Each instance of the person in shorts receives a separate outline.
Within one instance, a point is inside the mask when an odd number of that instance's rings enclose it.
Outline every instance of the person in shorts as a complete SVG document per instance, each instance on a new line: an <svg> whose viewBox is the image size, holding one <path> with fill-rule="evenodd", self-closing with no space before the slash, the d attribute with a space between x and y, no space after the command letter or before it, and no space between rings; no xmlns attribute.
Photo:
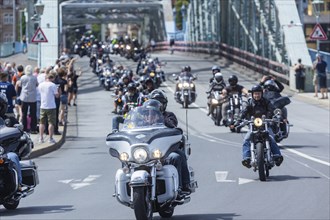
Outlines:
<svg viewBox="0 0 330 220"><path fill-rule="evenodd" d="M54 126L56 122L56 107L55 98L60 96L59 95L59 90L58 86L54 83L53 82L55 78L56 72L52 70L49 74L46 75L46 80L39 85L39 90L41 98L40 115L39 135L40 134L39 142L42 143L44 142L43 134L45 129L46 119L48 119L49 144L50 143L55 143L57 142L53 139L54 131Z"/></svg>

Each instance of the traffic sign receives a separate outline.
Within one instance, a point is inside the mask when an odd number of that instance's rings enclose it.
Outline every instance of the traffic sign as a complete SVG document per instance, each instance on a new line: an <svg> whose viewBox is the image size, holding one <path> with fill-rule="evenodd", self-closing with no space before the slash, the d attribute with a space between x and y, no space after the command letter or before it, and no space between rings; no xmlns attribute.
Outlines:
<svg viewBox="0 0 330 220"><path fill-rule="evenodd" d="M322 26L320 24L316 24L314 27L314 28L310 36L310 39L313 40L327 40L327 36L323 29L322 30Z"/></svg>
<svg viewBox="0 0 330 220"><path fill-rule="evenodd" d="M44 42L47 43L48 41L45 35L40 27L39 26L35 33L33 37L32 38L31 42L36 43L40 43Z"/></svg>

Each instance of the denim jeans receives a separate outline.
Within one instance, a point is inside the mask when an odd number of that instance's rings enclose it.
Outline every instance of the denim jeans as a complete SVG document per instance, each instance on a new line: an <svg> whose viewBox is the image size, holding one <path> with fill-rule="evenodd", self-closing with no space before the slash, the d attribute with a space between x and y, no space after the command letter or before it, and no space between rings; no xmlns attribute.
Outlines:
<svg viewBox="0 0 330 220"><path fill-rule="evenodd" d="M188 185L190 182L190 176L186 158L185 153L181 150L177 150L169 154L165 161L165 164L170 164L176 167L179 177L179 187L183 188L181 187Z"/></svg>
<svg viewBox="0 0 330 220"><path fill-rule="evenodd" d="M18 176L18 183L21 184L22 182L21 166L19 160L19 158L17 154L12 152L9 152L7 155L9 160L13 161L15 169L16 169Z"/></svg>
<svg viewBox="0 0 330 220"><path fill-rule="evenodd" d="M124 122L124 119L122 115L116 115L118 116L114 116L112 119L112 130L119 130L119 124Z"/></svg>
<svg viewBox="0 0 330 220"><path fill-rule="evenodd" d="M243 146L243 159L246 159L251 157L250 144L250 140L251 132L248 132L245 137L244 139ZM268 128L270 144L270 148L273 155L281 155L279 148L273 137L275 136L270 128Z"/></svg>

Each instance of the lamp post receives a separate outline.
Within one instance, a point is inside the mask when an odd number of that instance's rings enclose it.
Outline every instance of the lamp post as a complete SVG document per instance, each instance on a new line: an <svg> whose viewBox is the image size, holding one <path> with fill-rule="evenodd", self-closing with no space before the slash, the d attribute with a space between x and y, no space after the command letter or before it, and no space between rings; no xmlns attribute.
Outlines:
<svg viewBox="0 0 330 220"><path fill-rule="evenodd" d="M37 19L36 19L40 28L41 25L41 15L43 14L44 8L44 4L42 4L41 0L37 0L39 1L34 5L36 14L37 15ZM38 42L38 66L40 69L41 65L41 44L42 43Z"/></svg>
<svg viewBox="0 0 330 220"><path fill-rule="evenodd" d="M313 0L312 2L313 10L316 18L316 22L317 26L319 24L319 20L321 9L321 5L325 4L324 3L324 1L322 0ZM319 41L317 38L317 53L319 53L320 48Z"/></svg>
<svg viewBox="0 0 330 220"><path fill-rule="evenodd" d="M186 7L183 3L181 7L182 22L182 32L185 33L186 27Z"/></svg>

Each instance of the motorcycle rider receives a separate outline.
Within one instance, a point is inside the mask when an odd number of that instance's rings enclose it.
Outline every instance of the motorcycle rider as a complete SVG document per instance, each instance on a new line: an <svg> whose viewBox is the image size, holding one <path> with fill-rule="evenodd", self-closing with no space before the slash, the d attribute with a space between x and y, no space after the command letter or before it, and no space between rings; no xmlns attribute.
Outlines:
<svg viewBox="0 0 330 220"><path fill-rule="evenodd" d="M116 92L115 92L118 97L118 98L115 99L114 104L114 110L111 112L117 114L118 112L117 110L119 102L118 104L118 102L126 91L129 84L130 83L132 82L127 74L123 74L116 86Z"/></svg>
<svg viewBox="0 0 330 220"><path fill-rule="evenodd" d="M185 194L190 193L191 191L189 185L190 181L189 168L188 170L187 159L185 154L183 151L181 146L185 146L185 142L184 135L182 141L177 145L179 145L177 150L173 152L171 152L167 158L165 163L174 165L177 168L179 176L179 181L180 193ZM165 92L159 89L156 89L150 93L150 100L156 100L160 102L161 103L160 110L163 115L164 119L164 123L166 127L172 128L176 128L178 126L178 122L177 118L173 112L166 111L166 109L168 101ZM149 102L149 99L148 101L143 104L145 105L149 105L154 104Z"/></svg>
<svg viewBox="0 0 330 220"><path fill-rule="evenodd" d="M145 84L140 86L145 87L142 91L143 95L147 95L151 93L155 88L155 86L153 80L151 78L147 78L144 83Z"/></svg>
<svg viewBox="0 0 330 220"><path fill-rule="evenodd" d="M112 122L112 128L113 132L115 132L119 130L119 124L124 122L125 116L126 113L130 111L128 103L134 103L137 105L139 105L140 99L139 101L140 95L140 93L139 93L135 84L136 83L131 82L127 87L127 91L122 97L123 107L121 111L120 110L121 115L116 115L118 116L113 117Z"/></svg>
<svg viewBox="0 0 330 220"><path fill-rule="evenodd" d="M227 115L226 113L229 107L229 97L230 95L238 93L240 96L243 95L247 96L248 94L248 90L243 86L239 84L238 83L238 79L236 75L231 75L228 80L229 85L224 88L222 92L222 96L225 98L228 98L222 105L223 120L223 124L226 125L227 119Z"/></svg>
<svg viewBox="0 0 330 220"><path fill-rule="evenodd" d="M8 103L7 98L5 94L0 92L0 118L2 118L4 120L7 127L13 127L15 123L16 124L20 124L19 123L15 118L16 117L10 117L6 116L7 109L8 107ZM20 191L23 189L21 188L22 182L22 177L20 161L19 156L14 152L8 152L7 155L9 160L11 160L14 164L14 166L17 172L19 188L18 187L18 191Z"/></svg>
<svg viewBox="0 0 330 220"><path fill-rule="evenodd" d="M252 97L248 99L247 106L242 110L241 119L245 119L252 116L261 118L264 114L268 118L272 117L275 108L269 100L263 97L263 88L259 85L254 85L250 91L252 93ZM268 129L269 134L269 138L271 151L273 155L273 159L275 162L276 166L280 166L283 161L283 157L277 144L274 139L274 135L271 128ZM251 168L250 162L251 162L250 140L251 132L248 132L244 138L243 147L243 156L242 165L248 167L246 168ZM235 124L236 127L241 121L238 120Z"/></svg>
<svg viewBox="0 0 330 220"><path fill-rule="evenodd" d="M212 99L211 94L215 91L222 92L226 85L223 79L222 73L218 72L217 72L212 79L212 80L209 85L209 89L206 93L209 95L207 96L208 100L207 102L209 109L208 116L213 113L213 109L214 110L211 104Z"/></svg>
<svg viewBox="0 0 330 220"><path fill-rule="evenodd" d="M221 73L221 68L219 66L215 65L216 66L213 66L211 70L212 70L212 76L209 81L210 85L214 80L214 77L216 73Z"/></svg>

